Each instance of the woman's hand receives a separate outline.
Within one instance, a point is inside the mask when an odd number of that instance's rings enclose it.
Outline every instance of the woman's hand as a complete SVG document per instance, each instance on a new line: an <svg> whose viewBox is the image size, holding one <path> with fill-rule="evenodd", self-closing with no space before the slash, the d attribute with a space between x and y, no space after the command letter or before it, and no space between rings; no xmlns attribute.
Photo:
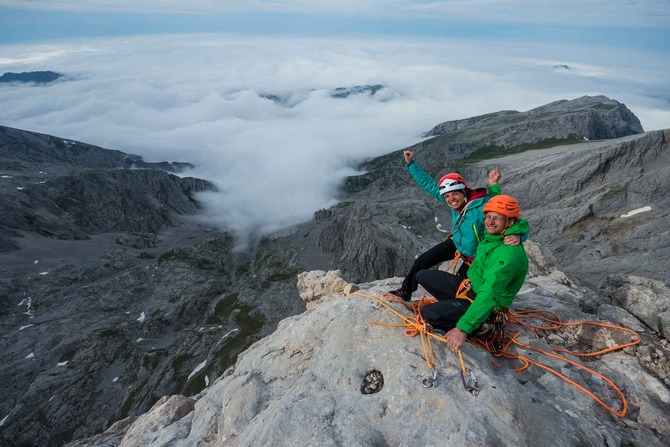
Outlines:
<svg viewBox="0 0 670 447"><path fill-rule="evenodd" d="M412 151L406 150L403 152L404 160L405 158L405 163L408 164L413 160L414 152Z"/></svg>
<svg viewBox="0 0 670 447"><path fill-rule="evenodd" d="M498 168L494 168L489 174L488 177L488 181L489 185L491 185L498 184L501 177L501 174Z"/></svg>
<svg viewBox="0 0 670 447"><path fill-rule="evenodd" d="M521 242L521 236L517 234L513 235L509 235L505 236L503 240L504 244L511 246L516 246L520 244Z"/></svg>

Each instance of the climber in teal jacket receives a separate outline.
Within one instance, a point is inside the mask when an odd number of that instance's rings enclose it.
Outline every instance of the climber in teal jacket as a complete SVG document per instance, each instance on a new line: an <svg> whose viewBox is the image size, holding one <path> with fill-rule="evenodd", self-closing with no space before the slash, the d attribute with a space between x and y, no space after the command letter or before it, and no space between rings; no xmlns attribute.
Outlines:
<svg viewBox="0 0 670 447"><path fill-rule="evenodd" d="M406 167L418 185L430 195L450 207L452 226L452 235L453 241L461 255L469 257L474 257L478 245L485 236L484 225L484 216L481 210L491 197L501 194L501 190L498 182L500 178L500 172L495 168L489 175L489 181L488 190L481 188L469 190L466 181L459 175L454 173L443 176L439 183L424 171L418 163L411 161ZM468 199L462 205L458 202L447 202L445 195L452 191L464 191L459 195L464 196ZM455 185L443 185L451 179ZM463 188L455 189L450 189L459 186L459 183ZM450 205L455 204L457 208Z"/></svg>
<svg viewBox="0 0 670 447"><path fill-rule="evenodd" d="M457 173L450 173L442 176L438 182L425 172L413 159L414 153L410 151L404 151L403 155L409 172L417 183L424 191L449 207L452 219L452 230L449 236L442 242L419 256L414 262L410 270L405 277L401 288L388 292L407 301L411 300L412 293L418 289L416 274L421 270L427 269L446 261L454 259L458 252L463 260L458 274L465 276L468 266L472 261L478 245L485 236L483 208L490 198L501 193L499 183L501 175L496 168L489 173L488 183L488 190L484 188L471 189L467 187L467 181ZM527 234L519 234L511 232L505 238L505 244L516 245L527 238Z"/></svg>
<svg viewBox="0 0 670 447"><path fill-rule="evenodd" d="M519 206L515 199L506 195L499 195L494 197L484 206L486 234L484 241L479 244L475 257L467 273L469 285L460 276L437 270L423 270L417 273L417 281L439 302L423 306L421 313L425 320L435 328L447 331L446 337L448 347L455 352L459 350L468 335L478 330L494 309L500 310L511 305L522 286L528 270L528 259L523 245L506 245L503 240L508 231L518 233L528 232L528 222L520 217ZM466 297L456 297L459 287L467 291Z"/></svg>

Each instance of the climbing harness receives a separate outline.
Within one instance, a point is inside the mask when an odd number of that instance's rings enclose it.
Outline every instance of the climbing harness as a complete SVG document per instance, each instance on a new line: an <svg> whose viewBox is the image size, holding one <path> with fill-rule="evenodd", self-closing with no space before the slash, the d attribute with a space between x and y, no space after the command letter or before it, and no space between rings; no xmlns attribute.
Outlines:
<svg viewBox="0 0 670 447"><path fill-rule="evenodd" d="M461 261L468 266L471 265L471 261L468 261L467 256L463 255L457 250L453 259L447 266L444 270L446 272L451 273L455 275L458 274L457 267L460 267L458 263Z"/></svg>
<svg viewBox="0 0 670 447"><path fill-rule="evenodd" d="M546 310L520 310L513 312L508 308L494 309L494 316L489 318L486 324L491 326L483 333L470 336L467 340L476 347L490 352L494 357L522 361L522 366L511 370L517 372L525 370L531 365L539 367L565 381L586 394L608 411L619 417L625 416L628 407L625 396L612 380L597 372L558 353L581 357L597 356L638 344L642 340L638 333L625 327L591 321L563 322L556 313ZM550 348L551 352L532 346L519 340L523 329L529 331L536 339L540 338L538 331L556 330L567 327L580 325L607 328L627 332L634 337L631 341L588 353L581 353L559 348ZM423 294L421 299L407 303L389 294L383 294L381 299L357 292L348 296L357 295L374 301L390 311L401 319L402 323L369 322L371 324L394 327L405 327L405 335L409 337L420 336L427 366L432 373L432 377L423 378L422 385L426 388L432 387L438 382L432 340L438 340L446 343L446 339L434 333L430 325L426 323L421 315L421 308L426 305L438 301ZM511 351L512 344L517 348L534 351L549 357L558 359L603 380L616 394L621 401L621 410L615 410L592 392L560 372L533 358ZM473 371L466 367L461 351L459 349L460 375L465 390L476 397L479 391L479 385ZM469 284L465 280L461 284L456 297L473 301L467 294ZM411 317L394 310L388 303L399 303L412 313ZM521 329L512 329L516 325ZM500 366L493 360L494 366Z"/></svg>

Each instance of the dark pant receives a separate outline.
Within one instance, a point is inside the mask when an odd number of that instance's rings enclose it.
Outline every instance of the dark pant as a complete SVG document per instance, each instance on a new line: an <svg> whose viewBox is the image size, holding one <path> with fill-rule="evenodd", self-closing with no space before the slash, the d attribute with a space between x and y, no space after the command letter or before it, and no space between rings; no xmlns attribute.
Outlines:
<svg viewBox="0 0 670 447"><path fill-rule="evenodd" d="M428 323L435 328L448 331L455 327L457 322L465 313L471 304L468 300L455 298L458 288L464 278L465 277L437 270L421 270L416 275L417 280L438 302L424 306L421 310L421 314ZM471 289L467 294L472 299L476 298L474 293Z"/></svg>
<svg viewBox="0 0 670 447"><path fill-rule="evenodd" d="M409 272L404 279L401 289L409 294L417 290L418 284L416 276L419 271L429 269L443 262L454 259L457 250L451 238L449 238L420 255L414 262ZM458 272L459 274L465 277L469 266L463 262Z"/></svg>

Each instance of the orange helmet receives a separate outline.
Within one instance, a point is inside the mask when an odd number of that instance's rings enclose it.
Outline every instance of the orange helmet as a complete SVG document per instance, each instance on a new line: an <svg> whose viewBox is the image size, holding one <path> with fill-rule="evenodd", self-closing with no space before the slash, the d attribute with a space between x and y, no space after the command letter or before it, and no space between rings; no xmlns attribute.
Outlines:
<svg viewBox="0 0 670 447"><path fill-rule="evenodd" d="M491 198L486 204L483 209L483 214L491 211L499 213L508 217L509 218L520 218L520 212L518 203L515 199L508 195L498 195Z"/></svg>
<svg viewBox="0 0 670 447"><path fill-rule="evenodd" d="M439 188L439 193L442 195L452 191L460 191L464 192L467 187L467 183L465 179L460 175L456 173L449 173L440 178L438 182Z"/></svg>

